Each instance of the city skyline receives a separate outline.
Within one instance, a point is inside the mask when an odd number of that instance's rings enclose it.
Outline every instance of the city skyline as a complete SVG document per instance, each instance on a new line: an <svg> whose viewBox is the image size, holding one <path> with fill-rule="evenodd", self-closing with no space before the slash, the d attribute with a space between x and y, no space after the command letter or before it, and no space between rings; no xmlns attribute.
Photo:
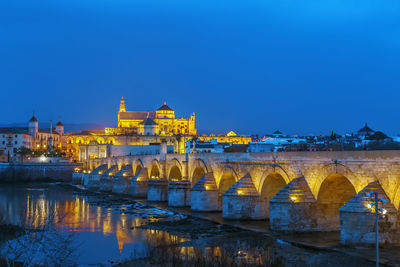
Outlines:
<svg viewBox="0 0 400 267"><path fill-rule="evenodd" d="M379 5L372 1L365 1L361 4L332 2L319 5L307 0L301 3L282 2L273 4L262 1L243 3L238 1L206 2L159 1L154 0L145 2L105 1L70 1L31 3L27 1L6 3L0 12L0 23L3 27L0 55L3 63L0 67L1 87L4 99L2 109L11 111L2 117L1 124L23 122L35 111L41 122L60 119L66 123L99 123L105 126L115 124L115 115L121 95L127 99L130 110L152 110L165 100L183 117L196 113L199 132L211 130L222 133L233 130L243 134L266 133L279 129L287 133L311 134L356 131L366 122L374 129L393 135L400 133L400 125L396 123L400 108L398 104L400 79L397 73L400 61L398 32L399 20L397 16L398 4Z"/></svg>

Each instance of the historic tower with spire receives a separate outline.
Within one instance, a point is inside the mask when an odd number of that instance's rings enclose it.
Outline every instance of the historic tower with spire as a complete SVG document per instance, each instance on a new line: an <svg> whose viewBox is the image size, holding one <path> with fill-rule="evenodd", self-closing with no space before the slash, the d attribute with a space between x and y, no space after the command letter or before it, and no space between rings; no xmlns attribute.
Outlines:
<svg viewBox="0 0 400 267"><path fill-rule="evenodd" d="M33 138L36 138L38 134L39 130L38 124L38 120L36 118L34 112L33 115L29 121L28 124L29 132Z"/></svg>

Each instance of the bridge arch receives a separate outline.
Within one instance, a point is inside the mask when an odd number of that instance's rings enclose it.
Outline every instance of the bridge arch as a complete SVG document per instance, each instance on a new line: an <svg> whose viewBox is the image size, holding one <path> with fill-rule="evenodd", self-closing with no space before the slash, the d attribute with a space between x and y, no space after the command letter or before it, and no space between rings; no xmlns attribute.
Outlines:
<svg viewBox="0 0 400 267"><path fill-rule="evenodd" d="M264 179L262 181L260 189L260 193L261 197L264 201L266 203L267 211L267 215L269 218L269 201L284 187L285 187L289 180L285 178L285 173L283 172L276 171L274 172L267 172Z"/></svg>
<svg viewBox="0 0 400 267"><path fill-rule="evenodd" d="M234 169L228 166L226 167L224 167L220 172L219 180L216 181L218 186L219 194L221 195L226 192L229 188L239 180L239 178L237 174Z"/></svg>
<svg viewBox="0 0 400 267"><path fill-rule="evenodd" d="M202 159L197 159L193 165L192 168L193 170L190 177L191 177L191 181L193 187L203 175L209 172L209 171L206 164L205 163Z"/></svg>
<svg viewBox="0 0 400 267"><path fill-rule="evenodd" d="M133 170L134 175L137 175L141 169L145 168L144 167L143 163L141 159L137 159L139 160L136 160L134 164L132 164Z"/></svg>
<svg viewBox="0 0 400 267"><path fill-rule="evenodd" d="M317 171L315 176L314 174L313 177L306 176L306 178L313 178L314 182L312 187L312 191L317 200L320 189L323 183L329 175L340 174L345 176L347 180L351 183L357 193L358 192L369 183L367 182L362 183L355 173L352 172L350 168L340 163L330 163L322 167L318 173ZM309 182L310 185L313 184Z"/></svg>
<svg viewBox="0 0 400 267"><path fill-rule="evenodd" d="M172 164L170 168L169 167L168 176L168 180L173 181L179 181L183 179L183 170L182 166L179 161L176 158L172 160Z"/></svg>
<svg viewBox="0 0 400 267"><path fill-rule="evenodd" d="M153 179L157 178L161 178L161 169L159 161L156 159L155 159L151 162L150 173L150 178L154 178Z"/></svg>
<svg viewBox="0 0 400 267"><path fill-rule="evenodd" d="M357 192L355 187L349 178L341 173L332 173L325 177L325 178L321 184L318 191L316 207L316 216L318 220L318 225L324 230L339 230L340 225L339 210L340 208L356 195Z"/></svg>

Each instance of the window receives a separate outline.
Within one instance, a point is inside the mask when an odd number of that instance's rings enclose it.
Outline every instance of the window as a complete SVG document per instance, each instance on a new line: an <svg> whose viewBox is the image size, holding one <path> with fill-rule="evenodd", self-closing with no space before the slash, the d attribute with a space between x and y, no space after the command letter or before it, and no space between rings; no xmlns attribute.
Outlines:
<svg viewBox="0 0 400 267"><path fill-rule="evenodd" d="M16 144L19 142L15 141L15 145Z"/></svg>
<svg viewBox="0 0 400 267"><path fill-rule="evenodd" d="M17 137L17 135L14 136Z"/></svg>
<svg viewBox="0 0 400 267"><path fill-rule="evenodd" d="M5 141L3 141L2 144L5 144Z"/></svg>

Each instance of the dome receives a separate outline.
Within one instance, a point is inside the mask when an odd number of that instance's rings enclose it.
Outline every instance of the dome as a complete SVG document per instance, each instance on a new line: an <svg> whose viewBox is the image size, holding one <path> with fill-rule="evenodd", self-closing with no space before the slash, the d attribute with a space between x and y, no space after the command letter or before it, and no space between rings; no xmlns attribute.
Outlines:
<svg viewBox="0 0 400 267"><path fill-rule="evenodd" d="M64 126L60 120L56 125L57 127L62 126Z"/></svg>
<svg viewBox="0 0 400 267"><path fill-rule="evenodd" d="M157 125L157 123L152 119L148 117L148 118L138 124L148 126Z"/></svg>

